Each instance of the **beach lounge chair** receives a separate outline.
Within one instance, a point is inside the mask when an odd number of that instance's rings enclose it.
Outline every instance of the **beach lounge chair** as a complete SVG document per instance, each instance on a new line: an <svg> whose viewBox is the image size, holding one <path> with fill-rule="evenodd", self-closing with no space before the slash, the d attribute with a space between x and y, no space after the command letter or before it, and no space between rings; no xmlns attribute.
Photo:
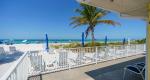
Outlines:
<svg viewBox="0 0 150 80"><path fill-rule="evenodd" d="M55 49L54 48L50 48L49 50L49 54L55 54Z"/></svg>
<svg viewBox="0 0 150 80"><path fill-rule="evenodd" d="M85 54L86 62L88 62L90 61L88 60L92 60L90 62L93 62L105 61L108 55L107 53L106 55L106 48L104 47L96 47L94 52L88 53Z"/></svg>
<svg viewBox="0 0 150 80"><path fill-rule="evenodd" d="M97 53L87 53L85 54L86 62L86 63L91 62L95 62L97 59Z"/></svg>
<svg viewBox="0 0 150 80"><path fill-rule="evenodd" d="M31 51L29 52L29 56L31 63L31 67L33 67L34 71L41 71L43 68L43 63L42 65L43 62L42 55L37 54L40 52L38 51Z"/></svg>
<svg viewBox="0 0 150 80"><path fill-rule="evenodd" d="M129 65L128 66L124 68L123 80L125 80L126 71L128 70L129 71L133 73L141 76L143 80L144 80L145 72L145 67L142 67L141 69L141 65L144 65L141 63L137 63L139 64L133 65L135 66ZM140 66L140 69L139 67Z"/></svg>
<svg viewBox="0 0 150 80"><path fill-rule="evenodd" d="M106 46L108 47L99 47L97 51L97 54L95 55L97 58L98 62L101 62L113 59L114 57L114 49L110 47Z"/></svg>
<svg viewBox="0 0 150 80"><path fill-rule="evenodd" d="M129 56L135 55L136 51L136 46L134 45L128 45L127 49L128 55Z"/></svg>
<svg viewBox="0 0 150 80"><path fill-rule="evenodd" d="M0 47L0 54L5 54L5 51L3 47Z"/></svg>
<svg viewBox="0 0 150 80"><path fill-rule="evenodd" d="M3 57L4 59L7 54L3 47L0 47L0 61L1 59L2 61Z"/></svg>
<svg viewBox="0 0 150 80"><path fill-rule="evenodd" d="M55 54L45 54L43 55L43 59L45 63L46 67L45 65L46 70L51 70L49 71L54 70L64 68L69 66L68 62L67 58L68 60L68 53L64 50L55 50Z"/></svg>
<svg viewBox="0 0 150 80"><path fill-rule="evenodd" d="M45 60L44 59L44 63L45 69L43 69L47 71L48 70L49 71L54 70L58 68L58 64L56 60L51 61Z"/></svg>
<svg viewBox="0 0 150 80"><path fill-rule="evenodd" d="M115 51L116 51L114 47L115 46L107 46L105 50L106 53L105 53L107 56L107 60L110 60L118 58L117 57Z"/></svg>
<svg viewBox="0 0 150 80"><path fill-rule="evenodd" d="M103 62L103 61L107 61L109 57L108 58L108 54L104 51L101 51L99 55L98 61Z"/></svg>
<svg viewBox="0 0 150 80"><path fill-rule="evenodd" d="M54 70L58 68L58 64L57 59L58 54L46 54L46 53L42 55L43 61L44 62L45 70L50 70L48 71Z"/></svg>
<svg viewBox="0 0 150 80"><path fill-rule="evenodd" d="M126 48L123 46L118 46L115 48L116 52L115 50L116 58L119 58L126 57L125 53L126 55Z"/></svg>
<svg viewBox="0 0 150 80"><path fill-rule="evenodd" d="M145 54L146 53L144 49L144 45L136 45L136 54L141 54L141 53Z"/></svg>
<svg viewBox="0 0 150 80"><path fill-rule="evenodd" d="M69 66L68 61L68 52L64 50L60 50L59 53L58 63L59 67L63 68L64 67L68 67Z"/></svg>
<svg viewBox="0 0 150 80"><path fill-rule="evenodd" d="M141 71L142 71L144 78L145 76L145 63L143 62L139 62L141 63L136 63L137 68Z"/></svg>
<svg viewBox="0 0 150 80"><path fill-rule="evenodd" d="M29 51L29 56L37 56L39 53L39 51Z"/></svg>
<svg viewBox="0 0 150 80"><path fill-rule="evenodd" d="M21 51L18 51L15 46L9 46L9 54L21 53Z"/></svg>
<svg viewBox="0 0 150 80"><path fill-rule="evenodd" d="M45 54L48 55L44 57L44 61L46 65L46 69L49 70L54 70L58 69L65 68L69 67L68 58L68 53L67 52L63 50L60 50L55 53L57 54ZM49 56L49 57L48 58L48 56ZM46 57L47 57L47 58L46 59Z"/></svg>
<svg viewBox="0 0 150 80"><path fill-rule="evenodd" d="M145 67L145 63L143 62L138 63L134 64L140 69Z"/></svg>
<svg viewBox="0 0 150 80"><path fill-rule="evenodd" d="M69 53L69 57L68 57L70 64L69 62L70 66L77 66L85 63L86 60L85 53L80 53L82 52L78 53L74 53L71 51L67 52Z"/></svg>

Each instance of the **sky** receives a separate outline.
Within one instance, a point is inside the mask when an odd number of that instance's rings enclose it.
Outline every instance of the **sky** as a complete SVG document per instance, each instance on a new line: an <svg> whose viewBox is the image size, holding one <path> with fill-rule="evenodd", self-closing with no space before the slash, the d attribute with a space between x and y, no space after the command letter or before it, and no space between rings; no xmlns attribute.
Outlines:
<svg viewBox="0 0 150 80"><path fill-rule="evenodd" d="M52 39L80 39L81 37L81 33L85 31L86 27L87 26L79 27L75 29L74 29L69 25L71 21L70 18L74 16L75 16L79 15L73 11L79 7L79 3L75 0L0 0L0 39L40 39L44 38L46 33L47 33L49 38ZM110 19L120 23L122 25L120 26L114 26L103 24L98 25L95 30L95 35L96 39L102 39L107 35L109 39L110 38L117 39L125 38L134 39L138 39L145 38L146 28L146 23L144 20L136 19L121 18L118 13L109 13L109 14L103 17L103 19Z"/></svg>

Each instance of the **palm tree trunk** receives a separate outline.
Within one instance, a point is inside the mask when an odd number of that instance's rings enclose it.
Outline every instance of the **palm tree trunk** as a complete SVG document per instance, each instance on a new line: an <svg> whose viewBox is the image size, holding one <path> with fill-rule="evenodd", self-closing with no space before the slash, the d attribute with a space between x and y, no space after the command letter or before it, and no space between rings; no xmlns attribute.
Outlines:
<svg viewBox="0 0 150 80"><path fill-rule="evenodd" d="M94 30L93 28L91 33L92 41L92 46L95 46L95 39L94 34Z"/></svg>

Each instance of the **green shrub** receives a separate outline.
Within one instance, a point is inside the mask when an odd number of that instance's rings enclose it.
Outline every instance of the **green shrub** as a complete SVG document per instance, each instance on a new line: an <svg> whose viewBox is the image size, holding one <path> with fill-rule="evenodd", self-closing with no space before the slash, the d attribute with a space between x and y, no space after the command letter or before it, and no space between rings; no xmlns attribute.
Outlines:
<svg viewBox="0 0 150 80"><path fill-rule="evenodd" d="M72 43L62 46L64 47L62 48L74 48L83 46L79 43L76 42Z"/></svg>
<svg viewBox="0 0 150 80"><path fill-rule="evenodd" d="M77 42L74 42L69 44L63 45L57 45L51 46L56 49L64 47L62 48L73 48L82 47L81 43ZM142 44L146 42L146 39L141 39L143 40L135 40L130 42L130 44ZM117 45L123 45L123 43L121 42L110 42L106 45L110 46ZM105 43L97 42L95 42L94 45L97 46L105 46ZM84 47L93 47L91 42L86 42L88 43L85 43ZM128 42L124 43L127 44L127 43Z"/></svg>
<svg viewBox="0 0 150 80"><path fill-rule="evenodd" d="M146 39L142 39L140 40L135 40L134 43L141 44L142 44L146 43Z"/></svg>
<svg viewBox="0 0 150 80"><path fill-rule="evenodd" d="M63 46L60 45L53 45L50 47L57 49L58 49Z"/></svg>
<svg viewBox="0 0 150 80"><path fill-rule="evenodd" d="M92 42L87 42L89 43L85 43L85 47L92 47ZM103 46L104 44L99 42L95 42L94 45L95 46Z"/></svg>
<svg viewBox="0 0 150 80"><path fill-rule="evenodd" d="M123 43L121 42L110 42L112 43L108 43L108 45L123 45ZM125 42L125 44L126 44L126 43Z"/></svg>

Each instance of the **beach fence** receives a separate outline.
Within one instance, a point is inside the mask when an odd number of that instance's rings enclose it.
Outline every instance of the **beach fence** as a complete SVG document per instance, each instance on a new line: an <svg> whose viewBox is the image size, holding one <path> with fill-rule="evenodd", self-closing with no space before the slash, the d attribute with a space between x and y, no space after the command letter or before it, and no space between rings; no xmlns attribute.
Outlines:
<svg viewBox="0 0 150 80"><path fill-rule="evenodd" d="M143 54L144 56L146 49L145 44L133 44L135 45L130 45L106 46L88 47L70 48L64 48L55 50L55 53L53 54L49 54L37 55L35 56L39 56L37 58L32 56L35 59L31 59L31 64L33 61L33 63L32 67L36 69L33 69L33 72L30 73L31 76L42 74L54 72L60 71L67 70L79 67L84 66L95 64L96 64L107 61L122 58L136 55ZM35 68L39 67L38 68L38 69ZM30 53L33 54L35 53ZM44 56L45 55L47 56ZM49 58L46 58L47 57ZM34 61L35 60L37 61ZM35 67L36 66L38 67Z"/></svg>
<svg viewBox="0 0 150 80"><path fill-rule="evenodd" d="M43 61L42 63L43 59L42 61L42 55L37 54L40 52L38 51L30 51L29 54L29 58L31 62L31 66L33 67L33 71L37 71L35 72L39 71L43 71L43 66L42 65Z"/></svg>
<svg viewBox="0 0 150 80"><path fill-rule="evenodd" d="M45 51L30 51L24 52L24 53L9 69L0 79L1 80L28 80L41 80L42 78L41 74L56 72L60 71L67 70L80 67L97 64L100 63L107 61L121 58L126 57L142 54L144 55L146 51L146 47L145 44L137 44L139 45L133 44L135 45L128 45L110 46L105 46L89 47L71 48L65 48L53 50L52 49L50 53L54 53L53 54L49 54L44 52Z"/></svg>
<svg viewBox="0 0 150 80"><path fill-rule="evenodd" d="M8 71L8 72L5 73L0 79L1 80L27 80L28 78L28 74L30 71L29 72L30 66L30 61L28 57L28 52L26 52L17 60L18 61L14 63L16 64L11 65L11 66Z"/></svg>

